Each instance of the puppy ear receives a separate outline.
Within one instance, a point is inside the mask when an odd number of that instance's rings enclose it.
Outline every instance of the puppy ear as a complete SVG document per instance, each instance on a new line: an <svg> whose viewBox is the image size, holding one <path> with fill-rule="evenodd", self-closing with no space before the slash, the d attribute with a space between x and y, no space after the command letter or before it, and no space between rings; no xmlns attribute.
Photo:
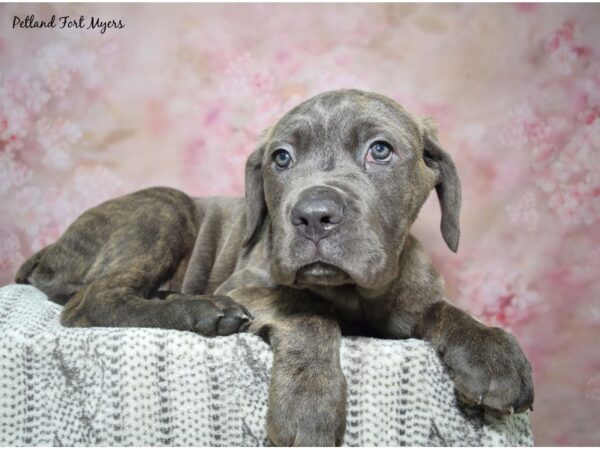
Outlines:
<svg viewBox="0 0 600 450"><path fill-rule="evenodd" d="M245 247L250 245L254 240L262 226L267 216L267 209L264 192L264 188L262 170L262 161L265 148L270 134L270 130L266 130L261 136L257 147L248 158L245 169L245 201L246 223L246 233L242 245Z"/></svg>
<svg viewBox="0 0 600 450"><path fill-rule="evenodd" d="M429 119L424 119L424 126L423 136L424 144L424 158L426 165L432 169L436 176L436 184L435 186L441 209L441 232L445 242L452 251L456 252L458 248L460 233L459 219L461 204L461 187L456 168L449 154L442 149L437 142L437 133L432 123Z"/></svg>

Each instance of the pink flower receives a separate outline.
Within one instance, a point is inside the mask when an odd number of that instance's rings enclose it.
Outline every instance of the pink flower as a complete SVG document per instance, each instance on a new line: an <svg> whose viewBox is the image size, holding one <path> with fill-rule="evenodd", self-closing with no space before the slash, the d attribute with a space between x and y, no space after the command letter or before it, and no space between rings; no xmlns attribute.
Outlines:
<svg viewBox="0 0 600 450"><path fill-rule="evenodd" d="M537 9L539 5L532 3L515 3L514 6L517 10L523 13L529 13L535 11L535 9Z"/></svg>
<svg viewBox="0 0 600 450"><path fill-rule="evenodd" d="M486 264L471 265L462 270L459 276L460 294L459 302L470 311L489 325L496 325L510 328L530 317L533 312L532 308L539 300L539 293L530 288L517 269L510 267L505 261L492 261Z"/></svg>
<svg viewBox="0 0 600 450"><path fill-rule="evenodd" d="M29 127L31 122L31 114L11 96L9 94L4 86L0 86L0 145L3 145L5 150L10 151L21 149L23 145L23 139L27 136Z"/></svg>
<svg viewBox="0 0 600 450"><path fill-rule="evenodd" d="M32 72L25 70L11 70L5 77L2 83L2 88L11 98L14 102L31 114L38 113L47 103L51 98L50 94L45 88L36 75Z"/></svg>
<svg viewBox="0 0 600 450"><path fill-rule="evenodd" d="M76 169L74 175L73 184L69 191L73 194L73 199L79 210L83 212L84 210L123 193L125 185L124 181L112 170L106 167L101 166L89 167L81 166Z"/></svg>
<svg viewBox="0 0 600 450"><path fill-rule="evenodd" d="M0 239L0 271L4 271L13 270L23 259L20 241L15 233L6 234L2 232L2 239Z"/></svg>
<svg viewBox="0 0 600 450"><path fill-rule="evenodd" d="M510 222L518 228L529 232L533 232L537 229L540 218L540 214L537 210L537 206L534 194L530 191L520 197L520 199L512 203L506 207Z"/></svg>
<svg viewBox="0 0 600 450"><path fill-rule="evenodd" d="M593 124L600 115L600 73L598 67L596 70L597 75L588 79L583 82L583 92L581 96L581 100L578 106L577 120L587 125Z"/></svg>
<svg viewBox="0 0 600 450"><path fill-rule="evenodd" d="M580 38L575 22L567 21L546 40L545 47L546 52L549 54L551 66L561 75L569 75L574 72L574 67L579 57L586 53L588 50L579 43Z"/></svg>
<svg viewBox="0 0 600 450"><path fill-rule="evenodd" d="M37 137L38 142L44 153L43 161L49 168L63 169L68 168L71 164L71 160L75 147L82 135L80 127L74 122L68 119L63 118L53 119L43 118L38 121L36 125Z"/></svg>
<svg viewBox="0 0 600 450"><path fill-rule="evenodd" d="M548 206L555 211L565 225L575 226L582 224L589 225L600 219L600 186L593 186L589 183L584 181L578 183L566 184L552 194L548 202Z"/></svg>
<svg viewBox="0 0 600 450"><path fill-rule="evenodd" d="M221 83L221 93L225 96L230 96L234 95L237 99L249 96L259 96L265 94L274 85L274 77L266 66L258 63L248 51L230 62L225 70L224 77Z"/></svg>
<svg viewBox="0 0 600 450"><path fill-rule="evenodd" d="M595 401L600 402L600 374L596 374L588 379L586 390L585 393L585 398L591 400Z"/></svg>
<svg viewBox="0 0 600 450"><path fill-rule="evenodd" d="M197 195L243 195L245 189L243 184L245 161L247 157L251 152L256 144L256 136L248 136L244 133L237 132L230 130L224 130L216 136L207 136L207 139L201 139L189 145L185 154L186 162L185 169L186 183L191 192ZM227 152L222 152L222 142L227 142ZM223 170L215 171L214 167L223 167Z"/></svg>
<svg viewBox="0 0 600 450"><path fill-rule="evenodd" d="M501 127L500 138L500 143L508 149L525 149L530 146L536 147L545 144L551 136L552 128L540 114L534 110L533 105L529 102L523 102L508 112Z"/></svg>
<svg viewBox="0 0 600 450"><path fill-rule="evenodd" d="M4 195L10 190L22 185L31 179L32 174L31 169L16 161L13 151L7 150L0 152L0 196Z"/></svg>

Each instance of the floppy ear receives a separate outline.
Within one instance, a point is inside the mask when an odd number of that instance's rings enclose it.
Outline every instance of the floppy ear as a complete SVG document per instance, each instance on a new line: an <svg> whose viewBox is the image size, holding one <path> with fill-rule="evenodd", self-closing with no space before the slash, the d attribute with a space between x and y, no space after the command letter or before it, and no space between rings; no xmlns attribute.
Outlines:
<svg viewBox="0 0 600 450"><path fill-rule="evenodd" d="M429 120L425 120L423 136L424 142L424 157L426 165L432 169L436 175L436 184L435 186L441 209L441 232L445 242L452 251L456 252L458 248L460 233L459 219L461 204L461 186L455 166L449 154L442 149L437 142L437 134L432 124Z"/></svg>
<svg viewBox="0 0 600 450"><path fill-rule="evenodd" d="M267 215L267 209L264 192L262 169L262 160L267 141L267 136L270 134L268 130L262 133L258 146L248 158L245 169L245 201L246 223L246 233L242 245L245 247L251 244L261 228Z"/></svg>

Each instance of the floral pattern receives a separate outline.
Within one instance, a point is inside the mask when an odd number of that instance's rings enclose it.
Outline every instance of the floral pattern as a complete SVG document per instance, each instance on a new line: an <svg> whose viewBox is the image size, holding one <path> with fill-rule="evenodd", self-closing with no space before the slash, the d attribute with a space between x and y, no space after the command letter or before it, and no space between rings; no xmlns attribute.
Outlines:
<svg viewBox="0 0 600 450"><path fill-rule="evenodd" d="M2 28L0 38L0 283L9 283L23 259L56 239L82 211L111 197L152 185L170 185L195 195L243 195L243 164L261 132L297 103L327 89L354 87L389 95L414 113L430 116L438 123L442 145L453 155L463 182L462 244L457 255L449 253L439 235L439 209L432 194L413 229L446 279L448 297L488 324L509 328L520 340L535 369L536 400L532 423L537 445L598 444L600 358L596 347L600 337L600 72L598 29L600 10L594 5L357 4L319 5L7 5L0 5L1 17L66 15L122 19L126 28L101 34L96 30Z"/></svg>

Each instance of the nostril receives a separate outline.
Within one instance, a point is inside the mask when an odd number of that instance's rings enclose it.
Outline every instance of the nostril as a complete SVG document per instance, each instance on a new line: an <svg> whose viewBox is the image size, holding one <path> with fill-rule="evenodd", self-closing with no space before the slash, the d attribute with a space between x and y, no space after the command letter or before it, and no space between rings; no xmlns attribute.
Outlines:
<svg viewBox="0 0 600 450"><path fill-rule="evenodd" d="M306 215L299 213L295 211L292 216L292 221L293 225L298 226L308 226L309 224L309 220Z"/></svg>
<svg viewBox="0 0 600 450"><path fill-rule="evenodd" d="M327 215L322 218L321 221L322 224L333 225L337 225L342 222L343 214L343 210L342 208L336 209L338 208L335 208L331 210L330 214Z"/></svg>

